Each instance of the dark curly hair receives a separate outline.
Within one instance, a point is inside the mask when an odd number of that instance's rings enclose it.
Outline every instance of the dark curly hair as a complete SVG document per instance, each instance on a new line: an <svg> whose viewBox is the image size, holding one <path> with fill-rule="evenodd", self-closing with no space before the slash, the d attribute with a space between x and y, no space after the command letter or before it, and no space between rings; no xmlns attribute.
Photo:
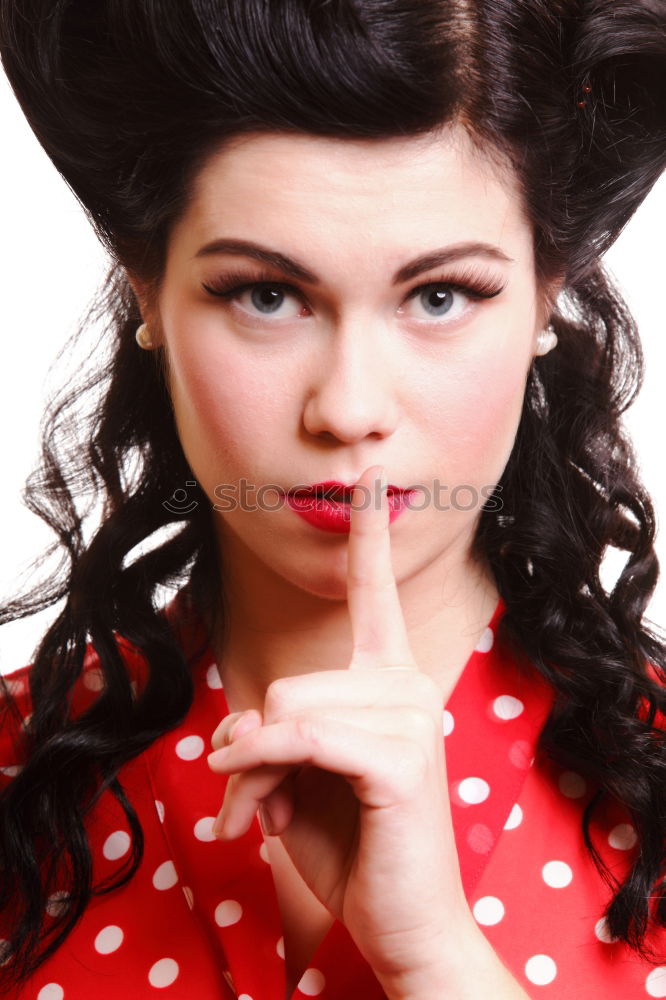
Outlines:
<svg viewBox="0 0 666 1000"><path fill-rule="evenodd" d="M54 530L63 561L58 572L0 608L0 623L27 616L65 599L64 608L40 641L29 676L33 712L24 736L25 766L0 796L0 909L15 914L2 983L17 985L65 940L94 893L107 892L131 879L142 859L142 828L117 776L122 765L183 719L193 699L188 665L157 603L158 588L186 580L202 608L220 588L210 505L203 493L193 510L179 517L163 506L175 479L193 479L176 431L161 352L137 352L133 334L142 317L126 273L158 289L170 232L186 206L194 178L210 154L235 135L264 130L344 138L385 139L423 134L455 121L481 149L509 160L519 180L533 230L538 280L565 279L549 323L560 339L557 352L536 359L530 370L515 445L500 482L502 510L483 510L474 549L488 561L507 609L502 628L554 687L557 697L540 742L549 755L592 779L598 790L584 816L583 835L596 865L615 893L606 912L610 933L652 960L646 934L650 921L666 925L664 846L666 823L666 753L656 713L666 713L666 649L642 618L658 577L653 509L620 421L641 385L643 359L635 325L599 260L660 175L666 162L666 20L660 0L235 0L0 0L0 54L16 96L40 143L81 203L113 263L93 315L107 317L105 355L92 359L90 373L52 402L45 421L42 462L26 483L24 502ZM85 816L105 788L118 797L132 831L133 852L111 885L92 886ZM628 807L641 846L626 881L619 885L595 851L589 833L591 813L608 796ZM99 657L106 685L88 711L74 719L69 712L73 686L81 673L88 642ZM58 858L68 864L71 906L46 927L44 912ZM140 649L149 668L145 691L134 700L117 640L119 634ZM598 573L608 545L627 552L626 564L609 593ZM104 502L100 526L85 542L83 500ZM156 533L161 543L134 559L131 551ZM3 715L8 726L17 709L7 689Z"/></svg>

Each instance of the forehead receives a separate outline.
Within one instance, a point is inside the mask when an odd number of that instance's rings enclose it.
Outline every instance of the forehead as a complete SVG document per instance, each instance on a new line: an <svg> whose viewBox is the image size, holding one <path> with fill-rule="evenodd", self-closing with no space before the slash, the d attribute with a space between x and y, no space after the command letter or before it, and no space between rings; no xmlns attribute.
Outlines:
<svg viewBox="0 0 666 1000"><path fill-rule="evenodd" d="M174 232L174 239L195 248L221 236L243 237L297 250L293 240L310 249L334 254L337 246L356 255L360 247L382 256L382 262L400 261L401 256L420 247L473 240L492 242L522 256L531 248L531 237L516 176L499 155L488 156L473 145L462 128L451 127L424 136L379 140L336 139L305 134L257 133L236 138L210 155L194 180L187 208Z"/></svg>

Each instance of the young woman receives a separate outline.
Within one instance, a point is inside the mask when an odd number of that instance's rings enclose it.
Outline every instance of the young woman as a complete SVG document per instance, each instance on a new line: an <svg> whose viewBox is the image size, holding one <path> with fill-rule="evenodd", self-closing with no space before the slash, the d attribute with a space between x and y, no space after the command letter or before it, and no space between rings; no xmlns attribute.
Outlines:
<svg viewBox="0 0 666 1000"><path fill-rule="evenodd" d="M112 259L104 307L111 357L57 403L47 424L43 464L28 486L27 501L53 528L68 559L62 572L2 609L4 621L65 601L29 665L4 683L0 838L3 987L9 996L55 1000L89 997L321 998L666 997L664 646L641 622L657 577L652 506L637 477L619 419L641 381L641 354L636 328L598 260L662 172L666 156L666 35L661 2L567 3L550 0L181 0L0 0L0 47L7 76L38 139L80 200ZM609 544L627 552L627 563L610 593L600 585L599 566ZM81 519L92 494L104 504L99 529L86 541ZM164 608L158 595L173 584L181 589ZM91 391L97 406L82 420Z"/></svg>

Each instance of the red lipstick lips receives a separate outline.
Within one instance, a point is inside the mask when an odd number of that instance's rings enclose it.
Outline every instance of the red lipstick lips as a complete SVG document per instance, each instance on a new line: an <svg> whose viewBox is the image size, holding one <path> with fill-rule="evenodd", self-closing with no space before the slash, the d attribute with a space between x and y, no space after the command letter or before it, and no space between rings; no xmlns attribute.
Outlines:
<svg viewBox="0 0 666 1000"><path fill-rule="evenodd" d="M338 481L325 481L308 486L297 487L287 493L287 501L292 510L314 527L334 533L348 533L350 529L351 505L355 484L348 486ZM415 490L403 490L390 483L387 491L390 510L390 524L405 508L407 499ZM373 496L368 496L363 502L373 502Z"/></svg>

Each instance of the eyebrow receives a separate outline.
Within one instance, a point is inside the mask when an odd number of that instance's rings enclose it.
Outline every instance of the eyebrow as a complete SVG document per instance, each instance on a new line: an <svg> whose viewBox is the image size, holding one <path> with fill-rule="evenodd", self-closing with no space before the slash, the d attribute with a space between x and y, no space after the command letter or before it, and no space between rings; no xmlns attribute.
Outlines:
<svg viewBox="0 0 666 1000"><path fill-rule="evenodd" d="M322 283L315 273L293 258L254 242L229 238L221 238L208 243L200 248L195 255L194 259L219 254L228 254L246 256L272 266L293 278L316 286ZM394 275L392 284L396 285L410 280L422 272L472 256L481 257L505 263L514 263L513 259L498 247L484 242L464 242L434 250L419 256L401 267Z"/></svg>

